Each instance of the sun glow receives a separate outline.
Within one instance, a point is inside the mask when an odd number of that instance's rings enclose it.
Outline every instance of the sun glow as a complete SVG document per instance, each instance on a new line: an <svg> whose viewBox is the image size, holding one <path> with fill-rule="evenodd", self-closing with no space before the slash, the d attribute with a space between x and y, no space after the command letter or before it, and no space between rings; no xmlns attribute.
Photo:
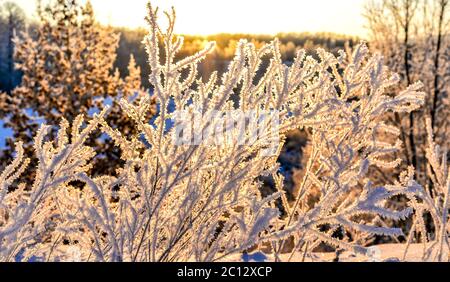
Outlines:
<svg viewBox="0 0 450 282"><path fill-rule="evenodd" d="M203 35L219 33L236 33L275 34L281 32L330 32L355 35L365 35L364 20L362 16L362 8L364 1L356 0L318 0L312 1L304 0L164 0L152 0L152 4L166 10L173 6L177 9L177 32L185 34L198 34ZM133 28L145 26L146 4L148 0L132 0L128 1L116 0L91 0L100 23ZM33 11L33 0L15 0L30 11Z"/></svg>

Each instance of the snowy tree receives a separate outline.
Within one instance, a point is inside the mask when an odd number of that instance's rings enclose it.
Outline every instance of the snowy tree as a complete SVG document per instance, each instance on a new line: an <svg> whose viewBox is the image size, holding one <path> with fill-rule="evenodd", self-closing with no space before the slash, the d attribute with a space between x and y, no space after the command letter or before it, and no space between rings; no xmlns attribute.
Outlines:
<svg viewBox="0 0 450 282"><path fill-rule="evenodd" d="M39 6L38 11L40 22L36 36L26 33L14 40L16 46L15 53L16 66L23 74L22 83L13 91L11 96L2 96L6 101L8 114L5 119L5 125L13 129L15 139L23 142L28 157L32 147L32 139L37 130L39 123L45 122L52 124L56 123L63 117L70 121L80 114L86 114L99 108L107 97L116 97L120 91L120 87L125 87L128 95L135 85L138 92L142 90L135 80L122 81L119 75L113 75L113 65L115 60L118 43L119 35L112 32L111 28L101 26L95 22L93 10L89 1L82 7L77 0L56 0L50 2L46 7ZM114 155L113 149L102 141L98 133L90 142L94 143L96 148L109 148L103 152L112 159L108 162L104 162L96 169L107 170L114 164L112 160ZM8 141L9 148L6 152L5 158L10 158L13 150L13 139ZM113 117L119 122L126 117L122 116Z"/></svg>

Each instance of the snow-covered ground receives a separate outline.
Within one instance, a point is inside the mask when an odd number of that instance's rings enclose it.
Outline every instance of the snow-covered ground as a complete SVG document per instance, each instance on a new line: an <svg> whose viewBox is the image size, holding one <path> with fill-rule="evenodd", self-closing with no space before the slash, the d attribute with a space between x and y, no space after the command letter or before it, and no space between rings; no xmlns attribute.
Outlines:
<svg viewBox="0 0 450 282"><path fill-rule="evenodd" d="M406 244L383 244L371 247L370 248L370 256L365 256L349 252L344 252L339 255L339 262L395 262L397 261L418 262L423 262L424 244L412 244L409 246L407 254L404 261L403 258ZM336 261L336 253L330 252L328 253L313 253L307 256L303 259L303 253L295 253L289 262L329 262ZM273 254L264 254L259 252L252 254L245 254L241 256L236 255L236 256L228 257L223 261L234 261L263 262L271 262L275 260ZM280 257L283 262L289 261L290 254L281 254Z"/></svg>

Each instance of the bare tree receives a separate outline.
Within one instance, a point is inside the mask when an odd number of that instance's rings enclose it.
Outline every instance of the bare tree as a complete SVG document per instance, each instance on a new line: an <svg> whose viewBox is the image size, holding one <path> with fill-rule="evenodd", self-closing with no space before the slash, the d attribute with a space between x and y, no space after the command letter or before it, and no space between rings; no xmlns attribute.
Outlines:
<svg viewBox="0 0 450 282"><path fill-rule="evenodd" d="M408 143L405 138L401 138L407 147L405 155L411 165L416 168L416 177L422 180L423 185L426 181L426 160L425 156L426 138L424 121L426 116L431 116L433 130L442 132L436 135L436 140L445 140L446 131L444 107L440 107L440 101L446 98L447 89L446 82L449 76L447 55L449 51L448 36L448 0L435 0L431 1L419 0L375 0L367 3L365 14L367 20L372 48L382 53L387 60L388 65L395 71L403 76L405 85L415 80L423 80L428 95L426 108L409 114L409 127L404 126L402 117L396 115L395 120L402 125L402 129L408 137ZM440 110L441 117L437 114Z"/></svg>

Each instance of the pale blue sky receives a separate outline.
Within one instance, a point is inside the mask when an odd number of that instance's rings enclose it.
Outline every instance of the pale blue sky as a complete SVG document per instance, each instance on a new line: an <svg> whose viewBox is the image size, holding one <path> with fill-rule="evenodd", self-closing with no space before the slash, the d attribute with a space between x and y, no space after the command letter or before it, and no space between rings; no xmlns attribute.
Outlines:
<svg viewBox="0 0 450 282"><path fill-rule="evenodd" d="M237 33L258 33L273 34L279 32L301 32L305 31L314 32L324 31L357 35L365 35L363 12L362 11L365 0L152 0L153 5L166 9L173 5L178 13L177 32L195 34L209 34L222 32ZM145 8L147 0L91 0L98 18L100 22L117 26L126 26L131 27L144 26ZM25 8L28 14L33 14L36 0L12 0Z"/></svg>

